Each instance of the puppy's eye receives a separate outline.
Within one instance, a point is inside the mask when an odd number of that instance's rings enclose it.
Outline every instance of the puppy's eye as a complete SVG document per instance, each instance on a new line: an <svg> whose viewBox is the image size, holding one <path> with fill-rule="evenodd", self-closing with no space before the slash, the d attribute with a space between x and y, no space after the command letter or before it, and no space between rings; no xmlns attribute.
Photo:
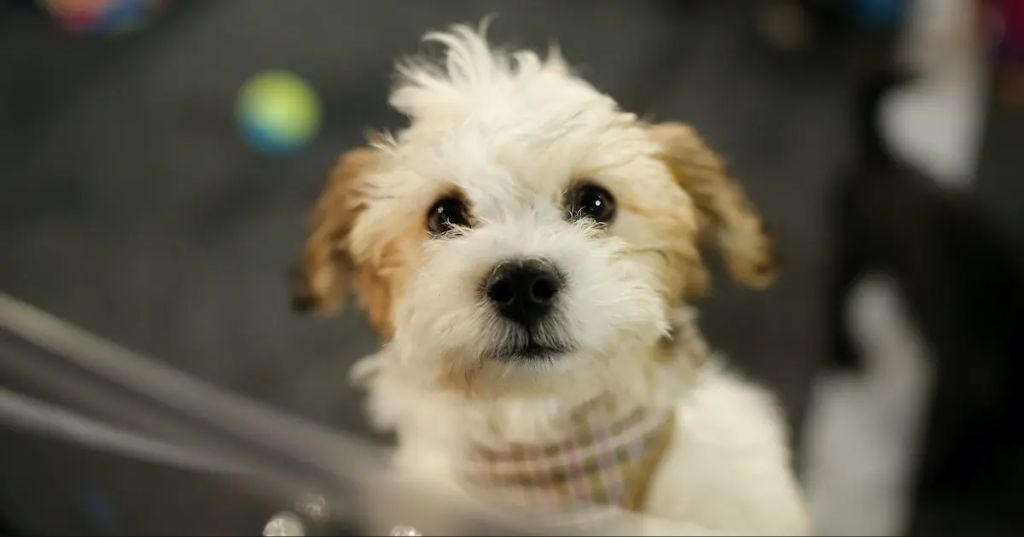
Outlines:
<svg viewBox="0 0 1024 537"><path fill-rule="evenodd" d="M458 226L470 227L467 210L464 202L458 198L449 196L440 199L432 206L427 216L427 227L431 234L439 235L447 232Z"/></svg>
<svg viewBox="0 0 1024 537"><path fill-rule="evenodd" d="M608 190L593 184L585 183L574 186L566 195L566 216L568 220L573 221L583 218L589 218L599 223L608 223L614 218L616 210L614 198Z"/></svg>

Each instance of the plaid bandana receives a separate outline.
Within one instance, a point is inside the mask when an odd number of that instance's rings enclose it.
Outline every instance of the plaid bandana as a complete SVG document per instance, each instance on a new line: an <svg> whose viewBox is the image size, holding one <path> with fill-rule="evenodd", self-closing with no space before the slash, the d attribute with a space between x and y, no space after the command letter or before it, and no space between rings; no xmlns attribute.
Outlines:
<svg viewBox="0 0 1024 537"><path fill-rule="evenodd" d="M473 445L462 474L467 483L498 492L501 498L524 504L539 503L568 509L600 505L636 510L642 506L649 482L669 443L673 431L674 417L672 411L640 408L619 414L605 401L593 401L575 413L573 419L574 427L568 438L561 442L544 445L513 444L500 451Z"/></svg>

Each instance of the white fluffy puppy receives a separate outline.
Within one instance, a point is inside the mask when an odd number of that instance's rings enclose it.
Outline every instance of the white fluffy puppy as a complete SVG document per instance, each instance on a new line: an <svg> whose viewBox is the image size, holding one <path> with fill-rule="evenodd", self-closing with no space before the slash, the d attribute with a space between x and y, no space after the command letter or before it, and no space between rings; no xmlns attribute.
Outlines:
<svg viewBox="0 0 1024 537"><path fill-rule="evenodd" d="M405 62L389 102L411 121L397 136L381 136L341 157L315 208L300 270L299 304L327 312L336 308L351 281L386 346L364 366L375 422L398 432L398 462L404 467L468 490L493 492L504 500L575 508L605 504L681 521L712 531L803 533L810 527L790 465L786 436L771 398L705 361L705 348L686 302L702 293L708 280L697 246L717 246L736 280L757 288L771 283L776 269L760 219L718 159L687 125L644 123L573 74L555 51L544 60L531 51L503 52L489 47L481 32L459 25L447 33L428 34L427 40L442 44L446 52L441 63Z"/></svg>

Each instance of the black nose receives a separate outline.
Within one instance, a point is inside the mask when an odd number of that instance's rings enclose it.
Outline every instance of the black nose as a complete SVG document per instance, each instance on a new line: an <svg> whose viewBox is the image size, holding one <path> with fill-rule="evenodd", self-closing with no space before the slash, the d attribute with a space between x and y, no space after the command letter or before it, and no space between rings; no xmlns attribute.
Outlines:
<svg viewBox="0 0 1024 537"><path fill-rule="evenodd" d="M490 273L485 282L485 293L501 315L518 323L529 326L549 313L563 284L563 277L551 263L539 260L515 260L501 263Z"/></svg>

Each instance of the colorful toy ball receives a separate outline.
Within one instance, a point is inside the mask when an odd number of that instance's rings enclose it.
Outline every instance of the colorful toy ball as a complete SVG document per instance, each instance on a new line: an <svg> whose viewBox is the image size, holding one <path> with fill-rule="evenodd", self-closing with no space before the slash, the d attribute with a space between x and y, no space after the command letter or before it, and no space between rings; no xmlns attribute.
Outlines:
<svg viewBox="0 0 1024 537"><path fill-rule="evenodd" d="M87 35L109 35L125 33L139 29L149 22L162 5L164 0L40 0L43 5L60 26L71 33Z"/></svg>
<svg viewBox="0 0 1024 537"><path fill-rule="evenodd" d="M283 71L267 71L255 75L242 86L237 103L236 116L243 134L250 144L262 152L277 154L290 152L308 143L318 133L321 122L321 103L316 93L305 81L293 74Z"/></svg>

